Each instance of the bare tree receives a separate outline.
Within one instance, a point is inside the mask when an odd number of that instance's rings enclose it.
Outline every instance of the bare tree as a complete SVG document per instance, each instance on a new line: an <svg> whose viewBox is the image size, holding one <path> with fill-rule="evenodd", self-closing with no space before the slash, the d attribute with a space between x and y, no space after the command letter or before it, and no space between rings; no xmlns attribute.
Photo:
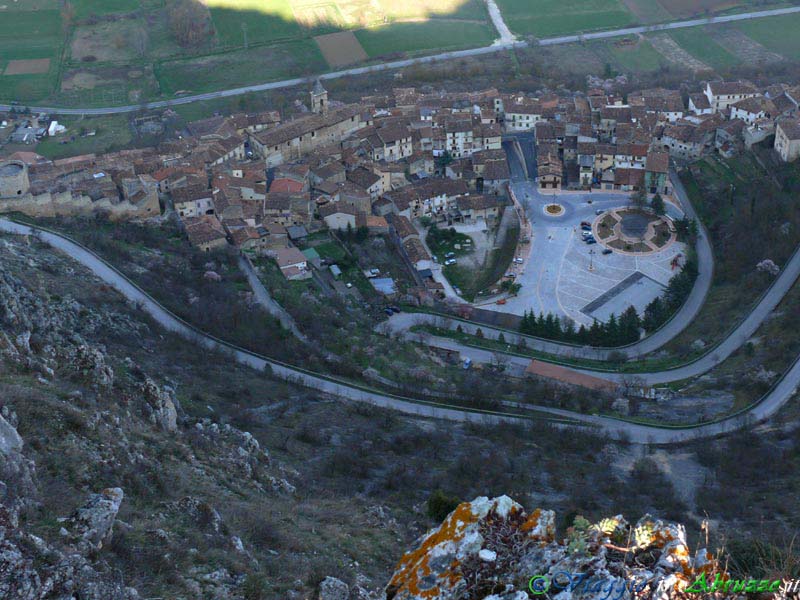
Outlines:
<svg viewBox="0 0 800 600"><path fill-rule="evenodd" d="M197 46L204 40L209 38L212 33L212 23L207 7L196 0L175 0L169 4L168 12L170 28L178 43L184 47L192 47Z"/></svg>
<svg viewBox="0 0 800 600"><path fill-rule="evenodd" d="M147 29L138 25L132 29L130 33L130 37L129 41L131 46L139 57L144 57L147 52L149 44L149 35Z"/></svg>

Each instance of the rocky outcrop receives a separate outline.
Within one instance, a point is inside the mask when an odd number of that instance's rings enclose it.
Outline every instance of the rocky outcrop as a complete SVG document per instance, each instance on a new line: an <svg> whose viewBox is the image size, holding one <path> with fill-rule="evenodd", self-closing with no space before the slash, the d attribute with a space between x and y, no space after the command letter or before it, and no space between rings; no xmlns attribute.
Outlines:
<svg viewBox="0 0 800 600"><path fill-rule="evenodd" d="M296 476L297 473L280 465L275 465L276 474L268 473L271 463L269 454L249 432L242 431L228 424L221 425L208 419L203 419L195 423L190 438L193 442L202 441L202 444L194 444L199 453L201 445L213 447L214 452L206 456L208 460L245 479L251 481L262 491L266 490L265 484L274 492L294 493L296 489L286 476Z"/></svg>
<svg viewBox="0 0 800 600"><path fill-rule="evenodd" d="M34 497L36 489L35 480L35 464L23 455L23 441L16 429L17 416L5 406L0 409L0 503L8 508L10 517L14 520L20 510L27 505L35 504Z"/></svg>
<svg viewBox="0 0 800 600"><path fill-rule="evenodd" d="M592 524L578 516L564 539L557 539L552 511L537 509L530 513L505 495L494 499L483 497L459 505L440 526L430 531L419 540L415 548L402 557L385 591L386 600L523 600L543 594L565 598L632 597L665 600L681 597L682 591L701 573L712 573L717 566L710 553L703 549L691 556L682 526L646 516L631 527L620 515Z"/></svg>
<svg viewBox="0 0 800 600"><path fill-rule="evenodd" d="M348 585L344 582L334 577L328 576L320 583L318 600L349 600L350 596L350 590Z"/></svg>
<svg viewBox="0 0 800 600"><path fill-rule="evenodd" d="M101 332L113 331L131 336L137 335L142 326L128 317L112 311L96 311L68 297L52 297L45 299L24 281L10 272L8 268L0 262L0 356L25 369L35 372L48 379L52 378L57 370L62 370L96 388L108 389L114 382L114 371L107 363L104 348L88 343L87 338ZM41 265L42 268L56 270L56 266ZM13 254L14 245L8 247Z"/></svg>
<svg viewBox="0 0 800 600"><path fill-rule="evenodd" d="M97 494L91 494L85 505L79 508L69 517L62 520L64 531L80 548L88 550L99 550L111 540L114 521L118 512L124 496L123 490L119 488L108 488Z"/></svg>
<svg viewBox="0 0 800 600"><path fill-rule="evenodd" d="M59 548L24 530L20 525L19 511L26 505L34 503L36 488L34 463L22 455L23 442L15 428L16 416L4 406L0 410L0 524L0 598L20 600L35 600L77 598L85 600L137 600L139 596L135 589L126 587L117 578L100 572L86 557L89 551L98 549L110 538L111 528L123 496L122 490L116 488L91 497L87 504L64 522L74 531L64 547Z"/></svg>
<svg viewBox="0 0 800 600"><path fill-rule="evenodd" d="M146 403L145 405L149 420L164 431L173 432L177 430L178 414L176 406L177 402L172 388L168 386L160 386L147 376L144 381L140 386L141 394Z"/></svg>

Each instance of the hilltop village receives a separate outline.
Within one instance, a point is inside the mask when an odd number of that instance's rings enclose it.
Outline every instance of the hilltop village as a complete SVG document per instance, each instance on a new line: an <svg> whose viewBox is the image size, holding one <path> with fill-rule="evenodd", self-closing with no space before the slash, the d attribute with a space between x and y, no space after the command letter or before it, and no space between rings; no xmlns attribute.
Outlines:
<svg viewBox="0 0 800 600"><path fill-rule="evenodd" d="M167 211L177 215L191 243L205 251L231 244L245 251L272 256L288 279L310 278L308 260L292 242L320 229L361 231L368 235L393 234L408 266L422 272L436 260L420 238L419 220L449 225L496 219L510 202L508 186L511 176L502 141L525 135L535 138L535 179L541 192L556 194L564 190L605 190L669 194L669 162L686 163L713 151L727 157L774 136L774 149L785 162L800 157L799 86L777 85L761 90L746 82L709 82L693 93L657 88L620 95L594 88L585 93L504 94L492 89L468 93L424 93L414 88L395 88L388 94L363 97L357 104L337 103L317 80L304 107L289 120L275 111L214 117L189 123L183 131L156 147L49 161L31 152L17 152L0 164L0 210L38 216L104 213L113 219L151 218ZM36 136L63 129L44 116L15 113L3 116L4 130L14 136ZM429 278L430 288L442 285Z"/></svg>

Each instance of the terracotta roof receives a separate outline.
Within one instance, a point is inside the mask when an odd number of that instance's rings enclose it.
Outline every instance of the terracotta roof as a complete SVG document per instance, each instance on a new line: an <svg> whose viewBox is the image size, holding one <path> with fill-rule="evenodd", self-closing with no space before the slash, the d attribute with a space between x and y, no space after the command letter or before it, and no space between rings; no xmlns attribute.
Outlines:
<svg viewBox="0 0 800 600"><path fill-rule="evenodd" d="M290 178L279 178L272 181L269 190L270 192L299 193L303 191L304 183Z"/></svg>
<svg viewBox="0 0 800 600"><path fill-rule="evenodd" d="M646 167L646 171L661 173L667 173L669 169L669 155L667 152L659 151L651 151L647 154Z"/></svg>
<svg viewBox="0 0 800 600"><path fill-rule="evenodd" d="M784 119L779 122L779 126L789 140L800 140L800 119Z"/></svg>
<svg viewBox="0 0 800 600"><path fill-rule="evenodd" d="M525 370L525 374L553 379L568 384L595 390L612 392L616 389L616 385L609 381L557 365L533 359Z"/></svg>

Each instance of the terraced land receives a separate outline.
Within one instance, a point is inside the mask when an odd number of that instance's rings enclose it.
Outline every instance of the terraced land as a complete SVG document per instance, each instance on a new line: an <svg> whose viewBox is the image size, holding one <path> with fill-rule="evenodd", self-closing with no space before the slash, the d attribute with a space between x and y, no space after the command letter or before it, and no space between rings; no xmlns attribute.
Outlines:
<svg viewBox="0 0 800 600"><path fill-rule="evenodd" d="M773 17L750 22L739 23L737 29L769 50L792 60L800 60L800 15L788 15L779 17Z"/></svg>
<svg viewBox="0 0 800 600"><path fill-rule="evenodd" d="M497 36L483 0L268 0L203 0L199 14L209 30L193 46L180 46L175 31L172 9L179 0L70 0L20 0L0 5L0 100L90 106L143 102L172 97L177 93L196 93L278 79L309 75L360 61L487 45ZM338 32L353 32L352 51L345 58L329 53L331 62L325 60L315 37Z"/></svg>
<svg viewBox="0 0 800 600"><path fill-rule="evenodd" d="M692 28L670 31L669 35L681 47L695 58L715 69L722 69L736 65L739 59L713 40L707 28Z"/></svg>

